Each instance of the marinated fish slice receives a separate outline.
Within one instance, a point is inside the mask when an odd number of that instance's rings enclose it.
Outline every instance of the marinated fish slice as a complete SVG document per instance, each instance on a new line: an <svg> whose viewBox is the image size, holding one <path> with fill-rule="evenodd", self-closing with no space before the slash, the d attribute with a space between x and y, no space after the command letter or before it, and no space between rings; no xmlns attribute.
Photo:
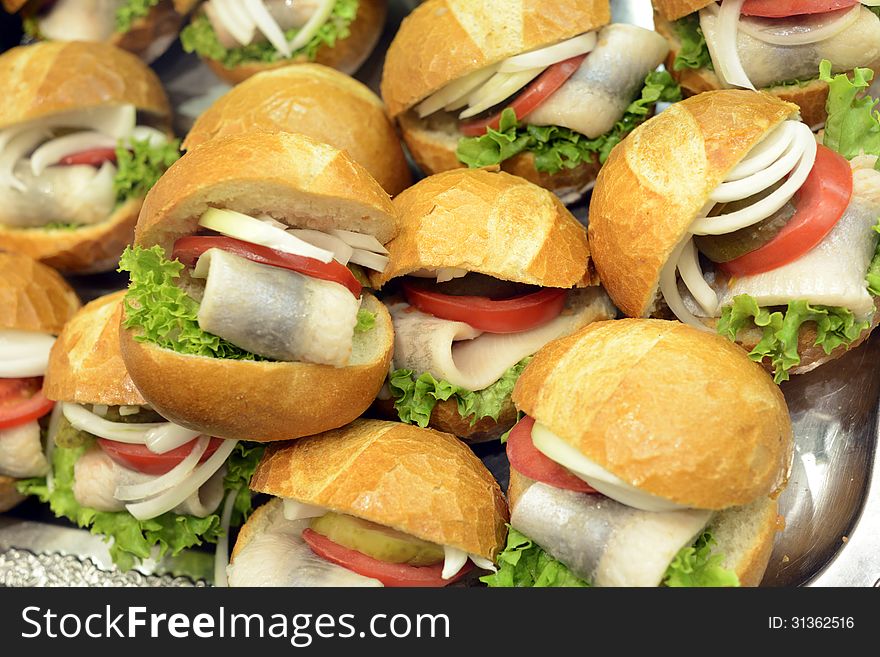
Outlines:
<svg viewBox="0 0 880 657"><path fill-rule="evenodd" d="M350 357L359 302L348 290L339 284L308 277L286 269L260 264L218 249L209 249L200 257L198 269L207 268L207 280L198 316L201 328L255 354L281 361L297 361L344 366Z"/></svg>
<svg viewBox="0 0 880 657"><path fill-rule="evenodd" d="M594 138L611 130L642 87L647 74L658 66L667 54L668 46L664 38L655 32L631 25L613 23L600 31L596 48L588 54L582 65L566 83L545 102L527 117L527 122L536 125L559 125Z"/></svg>
<svg viewBox="0 0 880 657"><path fill-rule="evenodd" d="M33 421L18 426L0 430L0 475L4 475L19 478L43 476L48 472L49 467L44 454L39 422Z"/></svg>
<svg viewBox="0 0 880 657"><path fill-rule="evenodd" d="M649 512L637 510L600 495L593 495L564 490L540 483L533 483L520 497L511 515L511 525L534 541L550 554L565 564L578 576L596 586L642 586L651 587L659 585L670 563L681 548L691 545L713 516L711 511L693 509L668 512Z"/></svg>

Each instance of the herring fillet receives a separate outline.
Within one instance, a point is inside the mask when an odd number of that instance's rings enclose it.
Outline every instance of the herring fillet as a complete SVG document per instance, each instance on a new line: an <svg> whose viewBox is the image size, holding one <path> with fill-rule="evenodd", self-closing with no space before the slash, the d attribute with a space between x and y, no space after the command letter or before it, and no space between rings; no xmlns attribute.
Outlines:
<svg viewBox="0 0 880 657"><path fill-rule="evenodd" d="M612 24L599 31L597 45L570 79L525 119L527 123L535 125L556 125L571 129L590 138L595 138L610 131L642 88L646 76L662 62L669 49L665 39L655 32L632 25Z"/></svg>
<svg viewBox="0 0 880 657"><path fill-rule="evenodd" d="M255 354L281 361L299 361L331 365L339 367L346 365L351 354L359 301L343 285L318 279L277 267L256 263L219 249L209 249L200 258L199 265L207 258L207 281L198 314L198 321L201 328Z"/></svg>
<svg viewBox="0 0 880 657"><path fill-rule="evenodd" d="M41 430L38 421L34 420L17 426L5 429L0 429L0 474L16 478L36 477L45 475L49 469L49 465L45 457L41 437Z"/></svg>
<svg viewBox="0 0 880 657"><path fill-rule="evenodd" d="M834 36L816 43L792 46L769 44L750 36L740 29L737 34L737 48L744 70L754 85L759 89L786 81L816 79L821 60L828 59L833 63L833 73L839 73L868 65L880 59L880 18L862 5L857 21ZM717 17L707 10L701 10L700 21L715 69L719 71L717 44Z"/></svg>
<svg viewBox="0 0 880 657"><path fill-rule="evenodd" d="M659 585L669 565L679 550L692 544L711 519L713 511L693 509L667 512L650 512L637 510L600 495L578 493L536 482L529 487L518 500L511 514L511 526L527 536L580 577L595 586L655 587Z"/></svg>

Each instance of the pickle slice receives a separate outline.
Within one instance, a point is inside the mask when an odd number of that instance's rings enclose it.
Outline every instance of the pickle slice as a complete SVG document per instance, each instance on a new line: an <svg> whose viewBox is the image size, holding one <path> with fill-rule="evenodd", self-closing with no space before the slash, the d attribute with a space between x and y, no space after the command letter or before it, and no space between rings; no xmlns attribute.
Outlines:
<svg viewBox="0 0 880 657"><path fill-rule="evenodd" d="M310 524L311 529L338 544L384 562L406 564L414 566L428 566L444 561L445 555L443 547L414 537L385 526L343 514L330 512L312 520Z"/></svg>

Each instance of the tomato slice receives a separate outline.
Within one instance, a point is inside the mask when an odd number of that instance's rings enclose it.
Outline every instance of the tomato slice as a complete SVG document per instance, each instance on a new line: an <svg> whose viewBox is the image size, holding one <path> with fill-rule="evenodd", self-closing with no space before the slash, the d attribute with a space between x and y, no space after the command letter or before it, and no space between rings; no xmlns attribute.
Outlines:
<svg viewBox="0 0 880 657"><path fill-rule="evenodd" d="M849 205L853 187L852 169L845 158L825 146L819 145L815 163L803 186L799 190L794 200L796 210L794 216L772 240L758 249L733 260L717 265L721 270L733 277L747 276L773 270L798 259L819 244L837 224Z"/></svg>
<svg viewBox="0 0 880 657"><path fill-rule="evenodd" d="M54 402L46 398L42 391L42 377L30 377L26 378L6 378L0 379L0 429L15 427L39 418L49 413L54 406Z"/></svg>
<svg viewBox="0 0 880 657"><path fill-rule="evenodd" d="M799 15L824 13L852 7L858 4L858 0L746 0L741 11L742 15L771 18L778 18Z"/></svg>
<svg viewBox="0 0 880 657"><path fill-rule="evenodd" d="M324 559L361 575L379 580L384 585L390 587L444 587L460 579L473 568L473 564L469 559L459 572L450 579L441 579L443 563L427 566L414 566L384 562L336 543L307 527L301 535L313 552Z"/></svg>
<svg viewBox="0 0 880 657"><path fill-rule="evenodd" d="M267 247L224 236L189 236L178 239L174 245L172 257L187 266L194 266L199 257L206 251L212 248L218 248L258 263L270 265L294 271L314 278L334 282L344 286L356 297L360 297L362 286L348 268L333 259L328 264L312 258L290 254Z"/></svg>
<svg viewBox="0 0 880 657"><path fill-rule="evenodd" d="M95 148L66 156L57 163L60 165L89 165L98 167L105 162L116 162L117 157L115 148Z"/></svg>
<svg viewBox="0 0 880 657"><path fill-rule="evenodd" d="M161 475L166 473L176 466L190 453L198 439L193 440L181 446L163 454L158 454L151 451L144 445L124 443L98 437L97 443L111 459L124 467L143 473L151 475ZM221 438L211 438L205 452L200 459L200 463L209 458L219 447L223 443Z"/></svg>
<svg viewBox="0 0 880 657"><path fill-rule="evenodd" d="M516 97L508 107L512 108L516 114L518 120L521 120L536 109L554 93L576 72L588 54L583 54L551 65L532 82L526 88L523 92ZM493 116L460 123L460 131L466 136L479 136L484 134L489 126L497 131L500 125L501 111Z"/></svg>
<svg viewBox="0 0 880 657"><path fill-rule="evenodd" d="M506 452L511 467L521 474L531 479L557 488L584 493L596 493L597 491L584 481L559 464L547 457L534 446L531 435L535 420L528 416L524 416L510 432L506 445Z"/></svg>
<svg viewBox="0 0 880 657"><path fill-rule="evenodd" d="M402 288L408 302L423 312L445 319L464 322L477 329L492 333L513 333L528 330L551 321L560 314L565 304L567 290L555 288L546 288L537 292L509 299L493 300L487 297L471 296L454 296L431 291L405 281Z"/></svg>

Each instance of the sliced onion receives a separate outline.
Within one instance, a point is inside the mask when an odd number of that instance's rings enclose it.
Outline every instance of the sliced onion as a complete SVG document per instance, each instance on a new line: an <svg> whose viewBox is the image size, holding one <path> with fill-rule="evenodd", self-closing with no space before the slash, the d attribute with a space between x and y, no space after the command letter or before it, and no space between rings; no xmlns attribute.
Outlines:
<svg viewBox="0 0 880 657"><path fill-rule="evenodd" d="M266 213L255 218L267 224L282 230L288 230L290 227L286 224L275 219Z"/></svg>
<svg viewBox="0 0 880 657"><path fill-rule="evenodd" d="M323 507L308 504L289 498L283 498L283 515L285 519L293 521L297 520L314 518L323 516L327 513L327 509Z"/></svg>
<svg viewBox="0 0 880 657"><path fill-rule="evenodd" d="M168 142L168 136L161 131L155 128L147 126L136 126L132 131L130 137L124 142L127 147L131 147L133 142L148 142L151 147L155 147L163 145Z"/></svg>
<svg viewBox="0 0 880 657"><path fill-rule="evenodd" d="M74 428L107 439L130 444L145 444L145 435L147 431L159 427L163 423L120 423L109 421L75 403L63 402L63 409L64 416Z"/></svg>
<svg viewBox="0 0 880 657"><path fill-rule="evenodd" d="M685 244L677 264L678 270L685 285L705 313L710 317L714 317L718 309L719 304L717 294L705 280L699 261L699 255L694 243L693 239L688 239Z"/></svg>
<svg viewBox="0 0 880 657"><path fill-rule="evenodd" d="M792 138L793 124L797 121L786 121L774 130L755 146L739 164L727 174L724 181L734 181L750 176L768 167L780 157L790 145Z"/></svg>
<svg viewBox="0 0 880 657"><path fill-rule="evenodd" d="M524 87L546 69L538 68L514 73L497 73L484 85L468 97L469 108L459 114L459 119L465 119L476 115L500 103Z"/></svg>
<svg viewBox="0 0 880 657"><path fill-rule="evenodd" d="M687 242L691 241L691 236L687 235L682 243L675 249L661 272L660 279L660 290L665 301L670 309L680 321L699 329L709 331L708 327L698 318L689 311L683 301L678 288L677 279L677 266Z"/></svg>
<svg viewBox="0 0 880 657"><path fill-rule="evenodd" d="M444 546L444 563L441 575L441 579L449 579L456 575L464 566L468 558L467 552L450 546Z"/></svg>
<svg viewBox="0 0 880 657"><path fill-rule="evenodd" d="M384 272L387 267L390 259L386 256L358 249L353 249L350 262L380 272Z"/></svg>
<svg viewBox="0 0 880 657"><path fill-rule="evenodd" d="M138 484L118 486L113 494L117 500L124 501L140 500L157 495L172 488L180 485L195 468L208 446L210 438L202 435L196 442L189 454L167 473Z"/></svg>
<svg viewBox="0 0 880 657"><path fill-rule="evenodd" d="M291 229L287 231L304 241L315 246L332 252L334 259L342 264L347 265L352 255L352 247L336 236L316 230L306 229Z"/></svg>
<svg viewBox="0 0 880 657"><path fill-rule="evenodd" d="M218 19L231 36L242 46L250 44L254 37L256 29L256 24L244 6L237 0L211 0L211 5Z"/></svg>
<svg viewBox="0 0 880 657"><path fill-rule="evenodd" d="M241 0L249 14L260 31L273 46L285 57L290 57L291 53L291 47L286 38L283 31L268 10L261 0Z"/></svg>
<svg viewBox="0 0 880 657"><path fill-rule="evenodd" d="M92 412L100 417L105 418L109 411L109 405L103 404L93 404L92 407Z"/></svg>
<svg viewBox="0 0 880 657"><path fill-rule="evenodd" d="M125 416L134 415L140 412L141 407L138 405L123 405L118 407L118 411L120 416Z"/></svg>
<svg viewBox="0 0 880 657"><path fill-rule="evenodd" d="M173 509L195 492L223 465L237 444L238 440L225 440L223 445L203 463L197 467L177 486L145 501L126 505L127 511L140 521L154 518Z"/></svg>
<svg viewBox="0 0 880 657"><path fill-rule="evenodd" d="M48 364L49 354L56 337L43 333L11 329L0 329L0 378L13 378L41 376L45 373Z"/></svg>
<svg viewBox="0 0 880 657"><path fill-rule="evenodd" d="M503 73L519 72L541 67L547 67L570 58L588 53L595 48L597 41L597 36L595 32L588 32L556 44L511 57L502 62L498 70Z"/></svg>
<svg viewBox="0 0 880 657"><path fill-rule="evenodd" d="M316 9L309 19L296 34L289 45L290 51L296 51L307 45L312 38L330 17L336 0L320 0L321 4Z"/></svg>
<svg viewBox="0 0 880 657"><path fill-rule="evenodd" d="M229 564L229 542L232 513L234 509L234 503L240 489L235 489L228 492L225 500L221 518L221 528L223 535L217 543L215 551L214 574L214 587L228 587L227 575L226 571Z"/></svg>
<svg viewBox="0 0 880 657"><path fill-rule="evenodd" d="M136 127L136 116L137 110L133 104L113 106L105 106L75 111L51 116L41 121L47 126L56 127L68 127L81 129L88 128L95 130L116 139L122 139L128 137Z"/></svg>
<svg viewBox="0 0 880 657"><path fill-rule="evenodd" d="M717 54L718 62L715 62L717 71L724 82L729 85L755 90L744 69L738 53L737 38L740 14L745 0L722 0L717 23ZM708 10L703 9L700 16L704 16Z"/></svg>
<svg viewBox="0 0 880 657"><path fill-rule="evenodd" d="M52 135L45 127L33 127L20 132L10 139L0 155L0 183L23 192L27 188L14 174L14 169L17 162L36 147L43 141Z"/></svg>
<svg viewBox="0 0 880 657"><path fill-rule="evenodd" d="M211 208L204 213L200 219L199 225L227 236L292 254L315 259L328 264L333 258L332 252L318 248L302 240L288 232L274 227L264 222L247 215L230 210Z"/></svg>
<svg viewBox="0 0 880 657"><path fill-rule="evenodd" d="M371 235L344 230L335 229L330 232L347 244L355 248L382 254L388 254L389 252L375 237Z"/></svg>
<svg viewBox="0 0 880 657"><path fill-rule="evenodd" d="M495 564L490 560L471 553L468 555L472 562L479 568L485 570L489 570L493 572L497 572L497 568Z"/></svg>
<svg viewBox="0 0 880 657"><path fill-rule="evenodd" d="M430 115L442 108L451 111L467 104L467 96L491 78L497 70L497 65L480 69L450 83L424 100L415 108L420 118Z"/></svg>
<svg viewBox="0 0 880 657"><path fill-rule="evenodd" d="M850 8L829 12L794 16L786 18L766 18L742 16L739 23L739 29L750 36L763 42L776 45L789 46L805 45L826 40L835 36L849 27L859 19L861 8L858 4Z"/></svg>
<svg viewBox="0 0 880 657"><path fill-rule="evenodd" d="M154 428L146 431L144 443L151 452L158 454L163 454L186 444L201 435L201 432L191 430L171 422L165 422Z"/></svg>
<svg viewBox="0 0 880 657"><path fill-rule="evenodd" d="M70 155L97 148L116 148L117 140L101 133L92 131L84 131L70 134L52 139L44 143L33 152L30 158L31 170L35 176L39 176L48 167L57 163L62 159Z"/></svg>
<svg viewBox="0 0 880 657"><path fill-rule="evenodd" d="M468 274L468 270L454 267L438 268L436 274L436 279L437 283L441 283L466 276Z"/></svg>

